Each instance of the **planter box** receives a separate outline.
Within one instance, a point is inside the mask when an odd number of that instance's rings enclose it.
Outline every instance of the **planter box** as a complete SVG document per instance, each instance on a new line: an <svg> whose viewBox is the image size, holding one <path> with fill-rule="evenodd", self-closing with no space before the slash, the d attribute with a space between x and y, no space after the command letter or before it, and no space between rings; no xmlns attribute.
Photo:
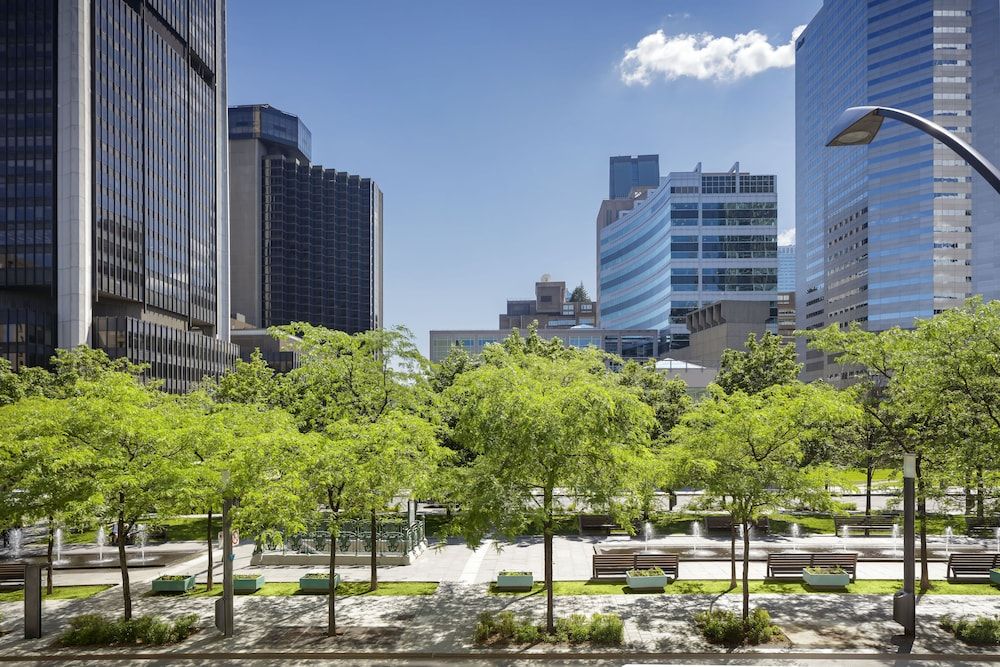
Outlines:
<svg viewBox="0 0 1000 667"><path fill-rule="evenodd" d="M194 588L195 584L195 576L191 575L181 579L165 579L159 578L152 580L152 591L155 593L169 592L174 593L183 593Z"/></svg>
<svg viewBox="0 0 1000 667"><path fill-rule="evenodd" d="M848 586L850 582L850 574L846 572L840 573L811 573L807 570L803 570L803 579L805 584L817 588L844 588Z"/></svg>
<svg viewBox="0 0 1000 667"><path fill-rule="evenodd" d="M659 590L664 589L669 582L669 576L665 574L661 575L647 576L634 576L626 574L626 580L627 586L633 590Z"/></svg>
<svg viewBox="0 0 1000 667"><path fill-rule="evenodd" d="M312 592L330 593L330 582L329 578L315 578L303 577L299 579L299 585L300 591L314 593ZM338 588L341 580L340 574L335 574L333 588Z"/></svg>
<svg viewBox="0 0 1000 667"><path fill-rule="evenodd" d="M522 575L504 574L498 574L495 589L502 590L521 590L530 591L533 586L533 574Z"/></svg>
<svg viewBox="0 0 1000 667"><path fill-rule="evenodd" d="M253 579L243 578L238 578L234 577L233 582L233 589L235 593L252 593L261 589L265 583L265 579L263 575L260 575Z"/></svg>
<svg viewBox="0 0 1000 667"><path fill-rule="evenodd" d="M996 569L990 569L990 581L993 585L1000 586L1000 568Z"/></svg>

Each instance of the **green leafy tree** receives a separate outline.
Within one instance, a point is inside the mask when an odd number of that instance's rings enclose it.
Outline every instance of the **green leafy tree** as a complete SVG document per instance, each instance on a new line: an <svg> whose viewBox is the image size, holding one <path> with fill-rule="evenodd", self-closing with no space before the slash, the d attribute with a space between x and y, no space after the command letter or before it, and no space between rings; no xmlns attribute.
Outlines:
<svg viewBox="0 0 1000 667"><path fill-rule="evenodd" d="M207 390L214 400L220 403L235 403L274 406L279 405L283 397L283 378L267 364L258 348L252 352L250 361L238 359L233 370L225 374L215 382L208 385Z"/></svg>
<svg viewBox="0 0 1000 667"><path fill-rule="evenodd" d="M364 516L370 521L373 537L377 531L379 513L387 509L400 496L412 496L426 490L439 464L449 452L438 444L437 433L440 422L429 381L430 366L413 344L408 331L402 328L371 331L352 335L302 323L276 328L275 333L296 336L293 346L300 352L301 366L287 374L287 404L303 431L321 435L326 440L318 445L319 454L312 463L311 483L319 502L326 505L332 536L335 541L343 519ZM377 550L373 547L370 564L370 589L378 587ZM336 633L335 595L330 595L328 632ZM329 564L331 575L335 567L335 549L331 548Z"/></svg>
<svg viewBox="0 0 1000 667"><path fill-rule="evenodd" d="M765 332L759 341L752 332L745 342L746 351L728 349L723 352L720 364L720 369L715 381L725 392L732 393L739 390L750 394L760 392L771 386L785 384L796 381L802 366L797 363L795 349L793 345L783 343L781 337Z"/></svg>
<svg viewBox="0 0 1000 667"><path fill-rule="evenodd" d="M607 507L618 521L625 523L639 514L642 498L652 481L649 433L654 426L652 411L639 397L636 390L621 385L618 377L606 370L604 355L595 350L571 350L539 340L533 330L527 341L514 333L499 346L490 346L483 354L483 365L460 375L446 393L456 412L454 437L476 457L460 474L461 511L458 528L472 547L478 546L487 535L495 533L509 538L523 533L528 526L541 525L544 544L547 631L554 632L552 560L557 491L594 506Z"/></svg>
<svg viewBox="0 0 1000 667"><path fill-rule="evenodd" d="M139 522L151 513L174 505L188 480L194 457L188 442L178 436L183 430L176 427L186 419L176 399L144 385L134 376L125 372L105 372L97 375L95 380L78 379L73 386L73 396L68 399L64 425L66 436L83 448L94 464L90 469L99 519L115 525L123 594L125 619L131 618L132 602L125 546L128 535Z"/></svg>
<svg viewBox="0 0 1000 667"><path fill-rule="evenodd" d="M818 425L824 426L834 422L848 422L858 417L853 401L829 387L792 383L773 386L753 394L737 390L731 394L712 386L710 399L700 402L684 416L674 433L679 445L673 454L674 462L683 461L690 478L703 484L706 497L717 502L729 513L734 525L742 526L743 544L742 593L744 620L749 617L749 569L750 529L753 521L766 513L786 506L793 501L805 502L816 508L829 504L829 497L822 480L802 465L802 443Z"/></svg>

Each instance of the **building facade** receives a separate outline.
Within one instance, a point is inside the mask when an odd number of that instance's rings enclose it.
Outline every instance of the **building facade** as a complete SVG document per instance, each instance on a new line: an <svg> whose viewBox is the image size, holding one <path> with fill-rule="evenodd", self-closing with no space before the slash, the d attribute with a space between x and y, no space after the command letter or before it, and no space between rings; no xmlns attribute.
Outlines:
<svg viewBox="0 0 1000 667"><path fill-rule="evenodd" d="M264 328L300 321L353 333L382 327L382 194L374 180L309 163L311 135L299 118L265 105L251 105L229 109L232 214L233 314L243 316L249 324Z"/></svg>
<svg viewBox="0 0 1000 667"><path fill-rule="evenodd" d="M656 359L659 355L658 332L654 330L610 330L582 326L569 329L537 329L539 337L547 340L558 338L567 346L579 348L594 347L619 356L626 360L648 361ZM494 330L442 330L430 332L430 361L439 362L446 358L453 347L458 346L471 355L479 355L487 345L501 342L511 334L512 329L498 329Z"/></svg>
<svg viewBox="0 0 1000 667"><path fill-rule="evenodd" d="M631 191L636 188L645 187L654 187L658 185L660 176L658 155L641 155L637 156L612 156L609 161L609 200L628 198Z"/></svg>
<svg viewBox="0 0 1000 667"><path fill-rule="evenodd" d="M566 283L562 281L551 281L546 275L542 280L535 283L535 299L507 300L506 313L499 314L499 329L525 329L536 321L539 328L550 329L569 328L580 325L595 326L599 315L598 303L594 301L570 301L567 297Z"/></svg>
<svg viewBox="0 0 1000 667"><path fill-rule="evenodd" d="M217 375L232 365L237 353L229 341L228 230L227 189L225 4L220 0L182 3L165 0L2 0L0 36L0 106L5 123L0 126L0 238L4 268L0 273L0 352L16 366L46 364L54 349L90 345L150 365L150 374L165 381L168 390L183 391L206 375Z"/></svg>
<svg viewBox="0 0 1000 667"><path fill-rule="evenodd" d="M796 218L798 246L796 298L799 329L856 323L872 331L913 325L914 318L924 318L960 304L976 290L995 296L1000 283L996 246L1000 231L996 194L956 155L915 128L888 120L871 145L854 148L825 148L829 132L844 108L861 104L900 107L941 124L996 160L998 143L1000 9L993 0L828 0L796 42ZM805 379L846 380L850 372L801 344Z"/></svg>
<svg viewBox="0 0 1000 667"><path fill-rule="evenodd" d="M796 282L795 245L779 245L777 249L778 263L778 277L777 290L780 292L794 292Z"/></svg>
<svg viewBox="0 0 1000 667"><path fill-rule="evenodd" d="M729 172L703 173L700 164L692 172L671 172L641 198L633 199L631 208L620 212L610 224L600 214L597 221L598 247L598 295L601 305L600 327L611 329L655 329L661 331L661 350L684 347L688 340L686 314L719 299L775 302L777 290L777 205L775 176L741 173L738 162Z"/></svg>

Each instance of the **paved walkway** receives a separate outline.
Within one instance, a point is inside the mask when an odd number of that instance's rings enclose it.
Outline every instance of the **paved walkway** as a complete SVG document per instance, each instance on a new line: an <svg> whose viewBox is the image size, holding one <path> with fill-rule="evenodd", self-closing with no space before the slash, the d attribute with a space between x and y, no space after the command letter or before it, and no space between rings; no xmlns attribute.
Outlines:
<svg viewBox="0 0 1000 667"><path fill-rule="evenodd" d="M488 541L474 551L461 544L432 545L410 565L380 566L378 575L385 581L426 581L480 583L493 581L500 570L531 571L537 579L543 576L543 546L541 538L525 538L503 545ZM649 547L681 554L681 577L685 579L728 579L731 574L728 559L704 560L708 550L728 548L728 541L719 538L667 537L650 542ZM891 558L895 545L890 538L854 538L848 541L830 536L809 536L800 538L775 538L754 543L751 548L752 559L766 557L765 546L791 551L851 551L853 543ZM560 536L554 539L554 575L556 580L585 580L591 577L594 548L601 545L612 546L619 542L589 537ZM130 568L130 577L135 583L147 582L161 574L196 573L202 582L208 569L204 542L177 542L162 546L147 547L147 553L167 550L196 552L198 556L164 567ZM324 568L322 564L306 566L251 566L252 544L243 544L235 549L237 571L263 572L270 581L295 581L306 572ZM121 582L117 567L79 570L56 570L55 581L57 585L68 585ZM858 566L858 579L902 579L902 560L861 561ZM369 575L368 565L337 567L345 580L366 580ZM765 562L753 559L750 565L750 578L761 579L765 577ZM982 548L987 541L955 538L956 548ZM929 566L931 579L944 579L945 562L930 562ZM214 551L214 572L221 578L221 550ZM72 550L78 552L93 548L77 547Z"/></svg>
<svg viewBox="0 0 1000 667"><path fill-rule="evenodd" d="M325 638L326 598L321 596L266 597L236 597L237 636L226 641L213 629L213 598L136 596L135 613L174 616L184 613L198 613L202 631L181 645L158 649L169 653L201 651L332 651L336 650L448 652L475 651L470 638L479 612L507 610L542 621L544 617L544 596L540 594L516 596L489 596L482 585L447 582L432 596L347 597L338 601L338 620L346 635L337 641ZM899 629L891 620L891 597L821 594L800 595L759 595L752 596L752 604L766 607L788 635L792 649L879 652L896 652L891 638ZM710 607L739 609L739 595L597 595L556 597L556 615L618 612L624 619L627 651L717 652L693 630L693 614ZM52 640L71 616L87 612L120 613L121 593L116 587L88 600L46 602L44 612L44 637L39 640L23 641L17 603L0 604L8 633L0 637L0 655L29 655L34 652L52 653ZM936 625L941 614L1000 614L1000 596L927 596L918 607L920 626L913 652L954 653L978 652L957 642Z"/></svg>

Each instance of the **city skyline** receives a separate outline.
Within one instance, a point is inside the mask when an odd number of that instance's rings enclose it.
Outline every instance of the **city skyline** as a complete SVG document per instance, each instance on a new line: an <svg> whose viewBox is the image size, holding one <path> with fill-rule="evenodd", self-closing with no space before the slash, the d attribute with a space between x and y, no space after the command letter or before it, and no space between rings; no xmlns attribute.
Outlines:
<svg viewBox="0 0 1000 667"><path fill-rule="evenodd" d="M443 6L411 7L399 4L390 13L363 6L329 8L317 2L290 14L263 3L246 2L229 8L229 104L268 103L306 120L313 133L312 161L374 178L385 194L385 324L407 324L425 354L429 330L495 327L496 303L529 294L525 287L546 272L596 293L593 236L593 212L607 194L609 157L660 153L662 172L690 170L698 161L722 169L738 160L751 173L777 173L780 182L779 229L787 240L793 221L793 72L786 48L794 29L810 20L821 3L808 1L790 11L785 3L728 4L725 11L706 12L696 2L676 2L667 8L634 2L625 13L595 2L533 8L533 25L517 20L518 13L491 7L465 7L457 13ZM773 57L760 72L745 69L738 53L725 61L735 67L712 72L687 59L688 70L662 70L654 48L676 48L673 38L682 34L735 38L755 31L765 36ZM348 55L369 66L355 70L300 67L310 57L334 60ZM294 51L261 50L258 45L283 35L297 44ZM788 122L773 120L773 104L785 105ZM678 96L695 101L699 113L676 103ZM377 27L381 40L367 39ZM447 304L467 304L458 311Z"/></svg>

